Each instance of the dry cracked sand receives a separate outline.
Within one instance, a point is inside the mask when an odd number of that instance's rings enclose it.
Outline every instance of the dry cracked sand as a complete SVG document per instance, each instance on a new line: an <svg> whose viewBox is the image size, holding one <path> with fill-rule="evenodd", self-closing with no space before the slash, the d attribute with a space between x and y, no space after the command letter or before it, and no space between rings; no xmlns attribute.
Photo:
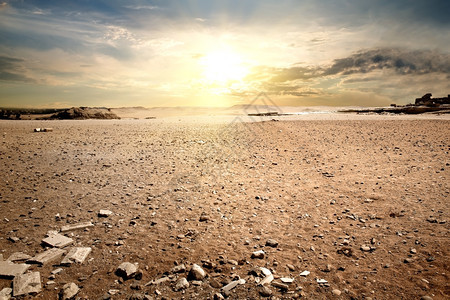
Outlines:
<svg viewBox="0 0 450 300"><path fill-rule="evenodd" d="M84 262L60 267L63 256L41 266L33 263L27 272L40 272L41 292L18 297L26 299L55 299L64 285L73 283L79 288L74 298L86 299L219 299L223 296L231 299L288 298L329 299L444 299L450 298L449 277L449 217L450 119L418 119L397 117L392 119L381 117L327 120L268 121L251 123L235 122L195 122L148 120L81 121L1 121L0 180L0 253L4 260L17 251L32 256L46 251L42 241L49 231L60 231L63 226L92 221L92 227L60 233L74 240L72 244L65 247L66 253L73 247L88 247L92 249ZM125 280L115 271L124 261L139 265ZM2 278L0 289L12 287L12 278ZM34 127L53 127L51 132L33 132ZM252 252L263 251L263 258L252 258ZM99 216L100 210L109 210L112 214ZM56 274L50 273L59 268L63 270Z"/></svg>

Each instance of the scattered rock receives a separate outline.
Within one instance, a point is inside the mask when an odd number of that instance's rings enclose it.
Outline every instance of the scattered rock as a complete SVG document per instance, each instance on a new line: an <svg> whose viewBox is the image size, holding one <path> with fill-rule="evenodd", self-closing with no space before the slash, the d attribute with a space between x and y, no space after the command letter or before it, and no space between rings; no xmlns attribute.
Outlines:
<svg viewBox="0 0 450 300"><path fill-rule="evenodd" d="M263 250L260 250L253 252L251 256L251 258L262 259L265 257L265 254Z"/></svg>
<svg viewBox="0 0 450 300"><path fill-rule="evenodd" d="M265 276L273 275L272 274L272 272L268 269L264 267L261 267L260 269L262 274Z"/></svg>
<svg viewBox="0 0 450 300"><path fill-rule="evenodd" d="M22 274L30 268L30 265L26 264L15 264L10 261L0 261L0 277L2 277L11 278Z"/></svg>
<svg viewBox="0 0 450 300"><path fill-rule="evenodd" d="M281 290L285 291L289 290L289 286L286 284L277 282L273 282L271 283L272 285L273 286Z"/></svg>
<svg viewBox="0 0 450 300"><path fill-rule="evenodd" d="M210 218L207 214L203 212L200 217L199 220L200 222L204 222L210 220Z"/></svg>
<svg viewBox="0 0 450 300"><path fill-rule="evenodd" d="M306 270L299 274L301 276L307 277L305 276L308 276L310 273L311 272Z"/></svg>
<svg viewBox="0 0 450 300"><path fill-rule="evenodd" d="M292 264L288 264L286 265L289 270L290 271L294 272L296 270L295 266L291 265Z"/></svg>
<svg viewBox="0 0 450 300"><path fill-rule="evenodd" d="M28 294L35 294L40 292L41 290L41 286L40 273L38 272L32 272L26 274L20 275L15 277L13 281L13 296L15 297Z"/></svg>
<svg viewBox="0 0 450 300"><path fill-rule="evenodd" d="M189 283L186 278L185 279L184 277L179 279L175 286L175 291L179 291L185 289L189 287Z"/></svg>
<svg viewBox="0 0 450 300"><path fill-rule="evenodd" d="M423 296L419 299L422 300L433 300L433 298L427 295Z"/></svg>
<svg viewBox="0 0 450 300"><path fill-rule="evenodd" d="M278 242L276 240L272 239L268 239L266 242L266 246L272 247L274 248L278 246Z"/></svg>
<svg viewBox="0 0 450 300"><path fill-rule="evenodd" d="M245 284L245 280L241 279L237 280L235 280L231 282L223 287L222 287L221 291L225 293L228 293L238 285L241 284Z"/></svg>
<svg viewBox="0 0 450 300"><path fill-rule="evenodd" d="M75 224L63 226L61 228L61 232L66 232L81 229L89 228L95 226L90 222L85 222L81 223Z"/></svg>
<svg viewBox="0 0 450 300"><path fill-rule="evenodd" d="M116 271L116 275L121 277L125 280L132 278L133 278L138 270L138 268L136 265L129 262L125 262L121 264L120 264Z"/></svg>
<svg viewBox="0 0 450 300"><path fill-rule="evenodd" d="M184 273L186 271L186 267L185 264L181 264L177 266L176 266L173 268L172 268L171 272L174 273Z"/></svg>
<svg viewBox="0 0 450 300"><path fill-rule="evenodd" d="M107 218L108 217L113 214L113 212L109 210L103 210L103 209L99 211L98 216L99 217Z"/></svg>
<svg viewBox="0 0 450 300"><path fill-rule="evenodd" d="M79 264L83 263L92 250L90 247L73 247L68 253L61 262L61 265L69 265L73 263L79 263Z"/></svg>
<svg viewBox="0 0 450 300"><path fill-rule="evenodd" d="M269 297L273 294L272 290L271 290L267 287L265 286L263 286L259 288L259 294L263 297Z"/></svg>
<svg viewBox="0 0 450 300"><path fill-rule="evenodd" d="M333 289L332 292L332 294L336 296L340 296L342 292L341 291L337 289Z"/></svg>
<svg viewBox="0 0 450 300"><path fill-rule="evenodd" d="M60 291L60 299L64 300L68 300L73 298L79 291L80 290L78 286L74 283L72 282L64 285Z"/></svg>
<svg viewBox="0 0 450 300"><path fill-rule="evenodd" d="M261 281L259 284L259 285L263 285L262 286L266 284L270 283L274 280L274 276L271 274L268 276L267 276L262 280Z"/></svg>
<svg viewBox="0 0 450 300"><path fill-rule="evenodd" d="M194 264L191 269L189 273L189 278L195 280L202 280L205 278L206 274L206 273L199 265L195 264Z"/></svg>
<svg viewBox="0 0 450 300"><path fill-rule="evenodd" d="M290 284L291 283L294 281L294 278L286 278L283 277L279 279L284 283Z"/></svg>
<svg viewBox="0 0 450 300"><path fill-rule="evenodd" d="M53 234L55 235L50 235L50 236L42 240L43 243L48 245L52 247L63 248L73 243L73 239L67 237L63 235L57 234Z"/></svg>
<svg viewBox="0 0 450 300"><path fill-rule="evenodd" d="M215 293L214 296L214 300L221 300L225 299L224 296L220 293Z"/></svg>

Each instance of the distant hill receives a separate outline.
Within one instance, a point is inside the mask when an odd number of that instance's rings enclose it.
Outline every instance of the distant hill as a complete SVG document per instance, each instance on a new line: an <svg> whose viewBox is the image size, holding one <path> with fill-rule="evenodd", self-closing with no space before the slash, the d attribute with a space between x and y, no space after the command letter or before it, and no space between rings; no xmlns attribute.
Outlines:
<svg viewBox="0 0 450 300"><path fill-rule="evenodd" d="M42 119L56 119L61 120L68 119L73 120L96 119L120 119L120 117L114 113L108 108L100 107L92 107L94 108L86 107L71 107L73 108L66 109L55 113L48 117Z"/></svg>

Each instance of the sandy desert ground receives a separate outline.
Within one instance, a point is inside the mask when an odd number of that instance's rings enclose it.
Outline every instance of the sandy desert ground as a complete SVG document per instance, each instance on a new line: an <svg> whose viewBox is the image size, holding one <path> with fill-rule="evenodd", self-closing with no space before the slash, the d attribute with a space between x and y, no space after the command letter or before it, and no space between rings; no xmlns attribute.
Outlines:
<svg viewBox="0 0 450 300"><path fill-rule="evenodd" d="M450 298L449 269L449 221L450 119L446 117L418 117L348 116L332 117L326 116L258 122L245 122L239 118L213 120L206 118L147 120L30 121L0 121L0 212L0 259L6 260L17 251L33 257L49 248L41 243L49 231L59 231L65 226L92 221L92 227L60 233L74 241L64 249L66 253L43 265L32 264L27 272L39 272L42 288L39 293L18 298L55 299L65 284L73 282L80 288L75 299L219 299L223 296L231 299L288 298L327 299L445 299ZM84 262L58 266L71 247L90 247L91 251ZM124 261L139 265L126 281L115 271ZM13 286L10 277L0 280L0 289ZM32 132L35 127L52 127L53 132ZM99 210L111 210L111 216L99 217ZM252 258L252 252L263 251L263 258Z"/></svg>

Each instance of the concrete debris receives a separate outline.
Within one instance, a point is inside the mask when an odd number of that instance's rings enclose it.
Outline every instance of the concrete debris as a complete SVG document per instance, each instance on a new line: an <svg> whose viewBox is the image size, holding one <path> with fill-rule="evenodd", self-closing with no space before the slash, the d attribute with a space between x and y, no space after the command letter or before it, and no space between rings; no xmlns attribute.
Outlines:
<svg viewBox="0 0 450 300"><path fill-rule="evenodd" d="M71 248L67 255L64 258L61 262L61 265L69 265L73 263L79 263L79 264L83 263L92 250L90 247L73 247L75 248Z"/></svg>
<svg viewBox="0 0 450 300"><path fill-rule="evenodd" d="M34 263L43 265L49 262L57 259L63 255L66 251L58 248L52 248L40 254L39 254L32 258L27 261L27 263Z"/></svg>
<svg viewBox="0 0 450 300"><path fill-rule="evenodd" d="M66 232L74 230L83 229L95 226L91 223L93 222L84 222L82 223L74 224L62 226L61 228L61 232Z"/></svg>
<svg viewBox="0 0 450 300"><path fill-rule="evenodd" d="M16 252L12 254L11 254L7 260L13 262L21 261L25 261L31 258L31 256L26 254L22 252Z"/></svg>
<svg viewBox="0 0 450 300"><path fill-rule="evenodd" d="M40 273L38 272L32 272L26 274L20 275L15 277L13 281L13 296L15 297L28 294L35 294L40 292L41 290L41 286Z"/></svg>
<svg viewBox="0 0 450 300"><path fill-rule="evenodd" d="M22 274L30 268L30 265L26 264L15 264L9 261L0 261L0 277L5 277L9 278L17 276Z"/></svg>
<svg viewBox="0 0 450 300"><path fill-rule="evenodd" d="M60 291L60 299L64 300L68 300L73 298L80 290L80 289L75 283L71 282L66 284L65 284Z"/></svg>
<svg viewBox="0 0 450 300"><path fill-rule="evenodd" d="M42 240L43 243L48 245L52 247L63 248L73 243L73 239L72 239L60 234L54 234L56 235L51 235L48 237Z"/></svg>

